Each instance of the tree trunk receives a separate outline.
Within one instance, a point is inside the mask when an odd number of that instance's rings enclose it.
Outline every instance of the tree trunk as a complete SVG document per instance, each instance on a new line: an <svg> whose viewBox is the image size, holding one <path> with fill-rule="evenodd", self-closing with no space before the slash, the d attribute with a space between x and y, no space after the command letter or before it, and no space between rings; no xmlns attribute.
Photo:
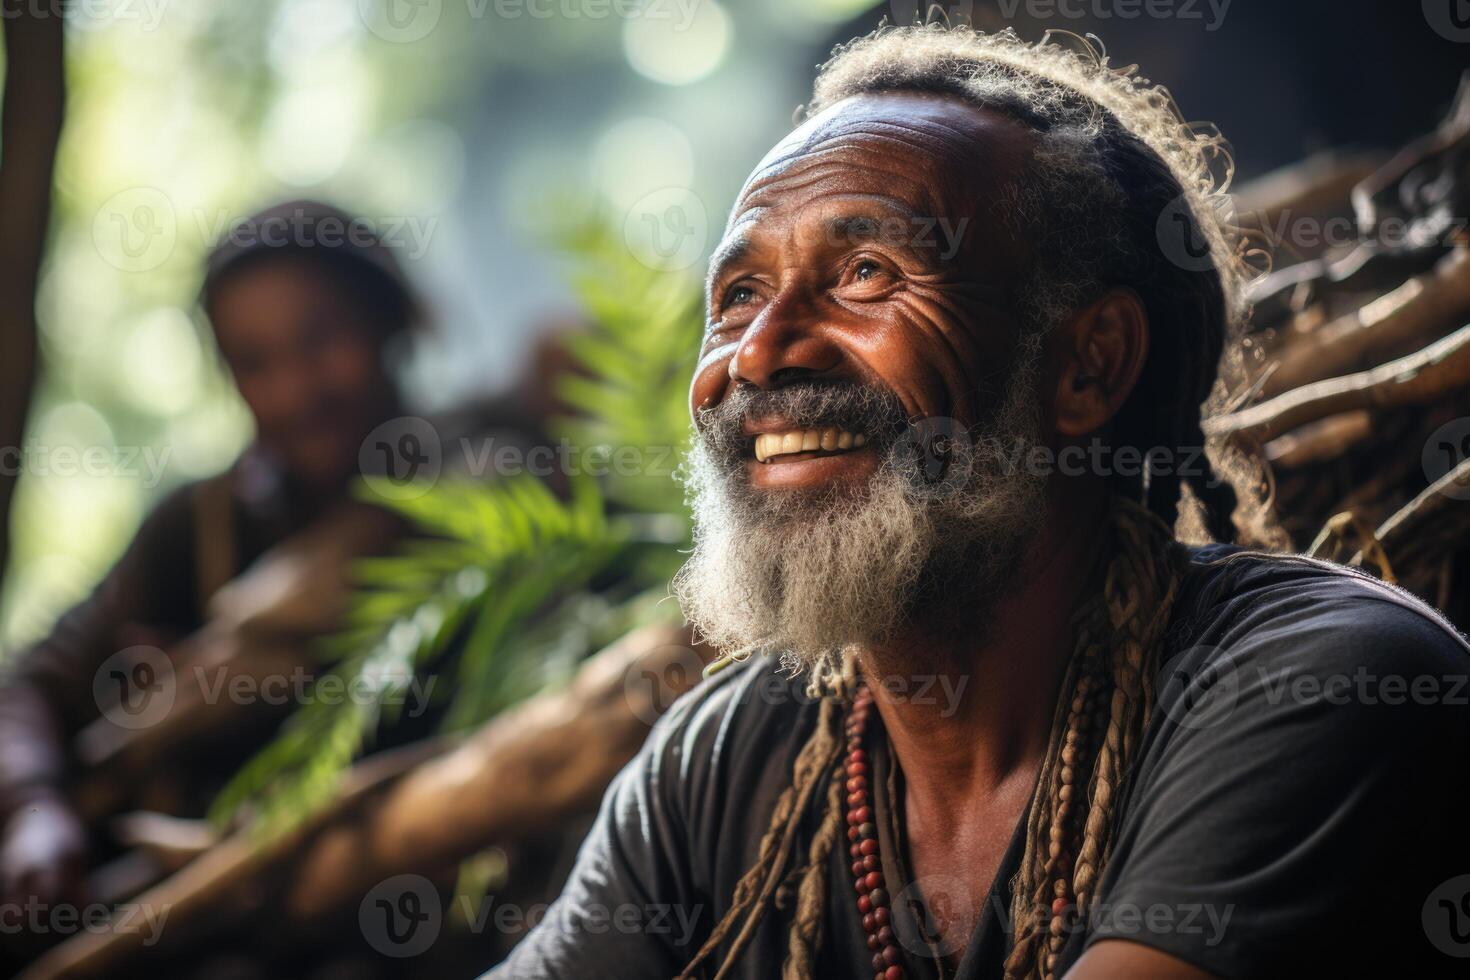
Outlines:
<svg viewBox="0 0 1470 980"><path fill-rule="evenodd" d="M10 457L0 471L0 577L9 559L9 513L20 467L13 465L23 440L36 370L37 326L34 302L49 221L53 169L63 116L64 82L62 46L63 20L54 5L39 5L21 0L0 0L5 48L4 98L0 111L0 451Z"/></svg>

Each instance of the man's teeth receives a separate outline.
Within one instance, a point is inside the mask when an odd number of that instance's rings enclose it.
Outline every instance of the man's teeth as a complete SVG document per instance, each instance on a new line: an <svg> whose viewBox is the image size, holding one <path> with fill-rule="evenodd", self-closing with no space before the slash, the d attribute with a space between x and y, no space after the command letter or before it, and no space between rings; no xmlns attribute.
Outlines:
<svg viewBox="0 0 1470 980"><path fill-rule="evenodd" d="M758 461L765 462L776 456L821 450L831 452L863 447L867 440L865 434L849 432L832 427L817 429L792 430L784 432L762 433L756 437L754 445L755 455Z"/></svg>

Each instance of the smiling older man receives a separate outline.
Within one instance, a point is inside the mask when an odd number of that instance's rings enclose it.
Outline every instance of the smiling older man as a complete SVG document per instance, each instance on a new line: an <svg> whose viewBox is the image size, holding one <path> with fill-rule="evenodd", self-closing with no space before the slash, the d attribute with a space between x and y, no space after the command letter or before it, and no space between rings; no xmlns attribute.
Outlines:
<svg viewBox="0 0 1470 980"><path fill-rule="evenodd" d="M674 585L690 621L733 661L679 703L612 787L564 894L497 976L1138 977L1400 974L1426 956L1449 968L1431 892L1470 867L1451 797L1470 722L1452 699L1388 698L1386 681L1430 679L1445 693L1470 665L1462 638L1409 596L1339 567L1215 546L1186 550L1171 533L1185 502L1221 542L1246 511L1201 454L1200 414L1240 313L1240 278L1227 229L1215 220L1206 168L1219 144L1184 127L1164 91L1100 65L1090 52L932 28L884 31L842 49L822 71L808 119L764 158L742 190L709 271L709 330L690 393L699 437L690 468L698 546ZM1334 680L1357 675L1384 686L1328 698Z"/></svg>

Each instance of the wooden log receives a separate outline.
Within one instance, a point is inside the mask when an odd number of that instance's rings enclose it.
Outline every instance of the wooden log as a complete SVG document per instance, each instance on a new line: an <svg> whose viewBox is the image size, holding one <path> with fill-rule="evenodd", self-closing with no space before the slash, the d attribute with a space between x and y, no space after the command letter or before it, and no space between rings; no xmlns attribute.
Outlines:
<svg viewBox="0 0 1470 980"><path fill-rule="evenodd" d="M125 846L133 847L147 852L161 865L172 870L178 870L219 842L217 832L207 821L184 819L164 814L140 811L122 815L115 822L117 839Z"/></svg>
<svg viewBox="0 0 1470 980"><path fill-rule="evenodd" d="M1377 409L1428 403L1470 383L1470 325L1418 351L1364 372L1322 381L1293 390L1255 406L1205 421L1204 430L1207 435L1261 443L1294 428L1336 414L1361 409Z"/></svg>
<svg viewBox="0 0 1470 980"><path fill-rule="evenodd" d="M393 789L355 832L351 845L319 850L308 856L284 905L290 914L308 920L357 901L376 882L399 872L446 866L495 843L541 832L574 814L594 809L611 779L641 746L653 721L675 697L698 682L703 665L714 657L714 650L693 644L686 628L658 624L637 631L588 662L568 689L541 695L489 723L454 752L418 770Z"/></svg>
<svg viewBox="0 0 1470 980"><path fill-rule="evenodd" d="M1351 197L1359 228L1372 235L1386 218L1406 214L1402 185L1405 178L1415 171L1427 166L1441 168L1464 150L1465 141L1470 138L1470 70L1461 75L1459 86L1449 112L1436 129L1413 141L1393 155L1381 168L1352 189ZM1451 192L1463 200L1468 191L1464 186L1451 186ZM1452 207L1448 213L1464 216L1464 209Z"/></svg>
<svg viewBox="0 0 1470 980"><path fill-rule="evenodd" d="M1376 171L1383 160L1378 153L1349 153L1338 150L1326 150L1256 178L1238 188L1232 195L1239 226L1268 231L1284 215L1319 214L1347 207L1353 188Z"/></svg>
<svg viewBox="0 0 1470 980"><path fill-rule="evenodd" d="M1257 334L1279 329L1293 334L1304 324L1314 329L1316 318L1345 315L1362 302L1354 297L1379 294L1431 269L1452 247L1451 243L1435 243L1418 250L1391 250L1369 238L1342 256L1297 263L1273 271L1249 287L1248 299L1252 306L1250 330Z"/></svg>
<svg viewBox="0 0 1470 980"><path fill-rule="evenodd" d="M71 790L76 806L90 819L98 819L123 807L133 788L198 739L254 730L263 732L290 708L258 697L241 702L226 695L233 683L243 683L245 690L266 690L268 682L314 666L310 643L335 631L351 590L351 565L361 556L383 551L403 525L394 515L369 505L352 502L268 551L250 569L218 591L211 601L208 624L168 651L173 670L174 699L166 715L147 727L127 728L102 715L77 734L74 747L83 770Z"/></svg>
<svg viewBox="0 0 1470 980"><path fill-rule="evenodd" d="M56 978L99 978L148 972L138 963L153 951L178 948L192 937L207 935L259 907L269 894L268 881L326 826L349 818L368 796L448 747L442 740L432 740L373 756L354 768L331 806L265 846L248 831L239 832L205 852L178 872L134 899L132 904L164 918L164 928L153 945L144 945L150 937L145 930L119 928L94 932L82 931L48 951L18 974L19 980L52 980Z"/></svg>
<svg viewBox="0 0 1470 980"><path fill-rule="evenodd" d="M1470 318L1470 247L1451 250L1429 273L1412 278L1387 294L1315 330L1285 335L1282 342L1267 357L1277 367L1261 386L1262 394L1268 398L1317 381L1353 371L1392 357L1461 326Z"/></svg>

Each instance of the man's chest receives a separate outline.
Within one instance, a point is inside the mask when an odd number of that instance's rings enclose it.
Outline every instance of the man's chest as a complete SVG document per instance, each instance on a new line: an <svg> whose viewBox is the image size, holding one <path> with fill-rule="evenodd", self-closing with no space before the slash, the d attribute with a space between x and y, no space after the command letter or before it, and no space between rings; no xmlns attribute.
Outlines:
<svg viewBox="0 0 1470 980"><path fill-rule="evenodd" d="M954 951L953 962L966 947L990 905L1007 893L1006 882L997 880L1011 873L1006 863L1024 811L1025 801L996 800L991 806L975 808L961 822L939 821L924 817L917 809L910 809L908 818L900 822L906 834L902 854L907 860L897 865L897 870L909 880L899 884L916 900L937 948Z"/></svg>

